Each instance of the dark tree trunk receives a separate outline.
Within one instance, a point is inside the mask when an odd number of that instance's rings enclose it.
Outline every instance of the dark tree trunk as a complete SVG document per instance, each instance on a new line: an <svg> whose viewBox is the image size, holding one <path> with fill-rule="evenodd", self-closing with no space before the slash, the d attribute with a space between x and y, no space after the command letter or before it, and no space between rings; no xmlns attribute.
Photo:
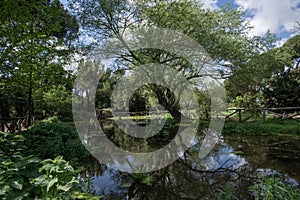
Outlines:
<svg viewBox="0 0 300 200"><path fill-rule="evenodd" d="M186 121L191 120L180 112L178 108L179 107L178 100L170 90L168 89L157 87L155 87L154 90L156 94L160 105L162 105L172 116L174 118L179 121L183 120Z"/></svg>
<svg viewBox="0 0 300 200"><path fill-rule="evenodd" d="M33 112L33 108L32 95L32 87L30 84L28 95L28 114L27 125L28 127L31 126Z"/></svg>
<svg viewBox="0 0 300 200"><path fill-rule="evenodd" d="M33 80L32 67L30 67L30 77L29 82L28 97L28 114L27 125L28 127L31 126L33 115L33 102L32 93L33 87L32 89L33 82L32 84Z"/></svg>

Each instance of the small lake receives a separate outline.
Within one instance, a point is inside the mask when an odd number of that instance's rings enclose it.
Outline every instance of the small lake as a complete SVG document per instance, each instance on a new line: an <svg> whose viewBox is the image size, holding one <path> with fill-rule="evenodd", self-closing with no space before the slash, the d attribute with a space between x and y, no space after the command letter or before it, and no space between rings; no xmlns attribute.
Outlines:
<svg viewBox="0 0 300 200"><path fill-rule="evenodd" d="M107 167L92 157L85 162L86 169L81 176L92 178L92 191L96 194L103 195L105 199L171 199L216 199L216 195L222 191L230 190L234 195L240 199L255 199L249 189L255 182L259 181L261 175L272 176L279 178L282 182L299 187L300 179L300 140L287 137L271 136L227 136L221 138L210 153L205 158L199 159L199 148L200 142L187 150L182 156L169 166L154 172L139 174L132 174L126 173ZM148 152L161 147L167 144L173 139L178 127L169 127L168 132L164 131L152 137L145 139L137 139L127 135L120 131L112 120L101 121L101 125L108 138L116 144L126 150L134 152L141 151Z"/></svg>

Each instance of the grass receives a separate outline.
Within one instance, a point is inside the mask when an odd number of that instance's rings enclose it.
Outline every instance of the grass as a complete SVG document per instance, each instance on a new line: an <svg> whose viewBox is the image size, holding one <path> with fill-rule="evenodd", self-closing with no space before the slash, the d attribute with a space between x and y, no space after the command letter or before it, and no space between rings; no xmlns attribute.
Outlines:
<svg viewBox="0 0 300 200"><path fill-rule="evenodd" d="M300 136L300 123L297 121L288 119L284 120L273 118L269 118L265 123L261 120L245 122L226 122L223 129L223 134L228 135L239 135L237 134L244 135L295 135Z"/></svg>
<svg viewBox="0 0 300 200"><path fill-rule="evenodd" d="M150 120L152 118L172 118L170 114L166 113L168 114L162 115L153 115L137 116L129 116L119 117L115 117L107 118L111 120L117 120L115 119L121 120L119 119L126 120L130 120L128 119L135 120Z"/></svg>
<svg viewBox="0 0 300 200"><path fill-rule="evenodd" d="M264 123L261 118L257 119L252 119L252 121L239 122L237 121L226 121L222 133L225 135L285 135L300 136L300 122L292 119L281 119L272 117L267 115L267 119ZM137 121L142 120L151 120L151 116L147 115L148 116L133 116L117 117L107 118L113 120L133 120ZM171 122L173 118L172 118L170 114L161 115L153 116L152 117L156 118L156 117L168 119L166 120ZM201 120L199 123L199 128L202 129L207 128L209 124L209 121L205 121ZM74 126L74 121L70 122L63 122L64 124ZM185 124L180 124L183 125Z"/></svg>

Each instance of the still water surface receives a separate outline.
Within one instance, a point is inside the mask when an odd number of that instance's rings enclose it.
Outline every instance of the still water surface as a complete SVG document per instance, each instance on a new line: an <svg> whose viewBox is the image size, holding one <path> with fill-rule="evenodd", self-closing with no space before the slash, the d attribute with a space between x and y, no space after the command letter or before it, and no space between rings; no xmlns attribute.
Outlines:
<svg viewBox="0 0 300 200"><path fill-rule="evenodd" d="M300 140L287 137L270 136L260 136L250 137L242 136L236 137L229 136L222 137L212 151L203 159L198 158L200 142L191 148L180 158L175 162L167 167L158 171L142 174L130 174L121 172L107 167L92 157L88 159L82 176L92 177L92 191L96 194L103 195L104 199L179 199L216 199L220 191L228 191L228 188L234 195L240 199L255 199L249 190L254 183L259 181L261 175L274 176L279 178L284 182L299 187L300 179ZM166 145L173 138L176 133L176 127L169 127L157 135L147 139L135 139L125 134L116 127L113 121L101 121L101 126L105 130L107 137L117 145L129 151L136 152L148 152Z"/></svg>

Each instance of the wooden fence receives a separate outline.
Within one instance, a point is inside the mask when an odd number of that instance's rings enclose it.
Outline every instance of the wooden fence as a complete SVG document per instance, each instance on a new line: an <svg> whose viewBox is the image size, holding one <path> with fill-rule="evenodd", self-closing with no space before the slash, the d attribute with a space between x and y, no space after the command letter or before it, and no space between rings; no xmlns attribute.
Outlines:
<svg viewBox="0 0 300 200"><path fill-rule="evenodd" d="M257 117L257 114L260 113L263 121L266 121L268 114L274 116L278 117L282 119L293 119L300 120L300 107L284 107L280 108L257 108L253 109L237 108L226 108L231 113L224 114L220 113L220 116L225 117L226 120L233 120L243 122L241 121L246 121L254 117ZM5 132L14 132L28 129L27 128L26 117L17 117L19 118L0 119L0 131ZM156 115L169 113L166 111L149 111L147 112L128 112L130 113L122 112L118 112L114 113L118 116L123 117L129 116L128 115L132 116L141 116ZM100 119L112 117L111 111L105 110L96 110L97 116ZM292 114L287 114L284 112L275 112L278 111L286 111L291 110L296 111ZM205 115L208 120L209 118L209 111L205 111ZM255 113L254 115L248 114L250 113Z"/></svg>
<svg viewBox="0 0 300 200"><path fill-rule="evenodd" d="M130 117L139 116L143 116L156 115L165 114L169 112L167 111L149 111L131 112L124 112L118 111L120 112L114 112L115 116L112 115L114 114L110 111L106 110L96 110L97 116L97 117L101 119L105 118L116 117L125 117L132 116Z"/></svg>
<svg viewBox="0 0 300 200"><path fill-rule="evenodd" d="M233 111L229 114L227 114L225 118L227 119L231 119L232 117L237 115L238 117L238 121L243 122L241 121L246 121L252 118L253 117L255 117L255 115L251 115L249 116L243 117L243 115L245 116L245 113L253 112L254 113L261 113L262 115L262 120L265 121L266 121L267 117L267 114L270 114L274 116L278 117L282 119L295 119L300 120L300 107L282 107L280 108L256 108L252 109L238 108L230 108L226 109L229 111L231 110ZM286 111L288 110L292 110L296 111L296 112L292 114L288 114L284 112L283 113L277 112L275 111Z"/></svg>
<svg viewBox="0 0 300 200"><path fill-rule="evenodd" d="M24 117L17 117L19 118L2 119L0 119L1 129L2 132L14 132L24 130L28 129L27 128L26 122L26 118Z"/></svg>

